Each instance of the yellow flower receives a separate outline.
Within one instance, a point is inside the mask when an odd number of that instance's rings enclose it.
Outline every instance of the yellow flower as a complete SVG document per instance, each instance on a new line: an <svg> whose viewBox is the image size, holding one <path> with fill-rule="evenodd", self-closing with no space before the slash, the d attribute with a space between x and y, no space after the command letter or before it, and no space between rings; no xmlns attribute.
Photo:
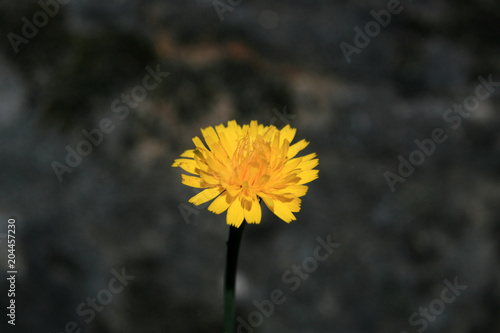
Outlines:
<svg viewBox="0 0 500 333"><path fill-rule="evenodd" d="M319 163L315 153L296 158L297 153L304 149L308 144L304 139L290 146L297 130L288 125L279 131L275 126L264 126L253 121L248 125L239 126L234 120L228 122L227 128L223 125L201 129L207 148L198 136L192 139L197 149L187 150L173 163L172 167L179 167L195 176L182 174L182 183L192 187L205 189L188 201L198 206L215 198L208 208L209 211L219 214L227 210L227 224L237 227L241 225L244 219L249 223L260 223L262 214L260 202L261 198L269 209L280 218L288 223L295 219L294 213L300 211L301 197L306 194L308 187L304 185L318 177L318 170L313 170Z"/></svg>

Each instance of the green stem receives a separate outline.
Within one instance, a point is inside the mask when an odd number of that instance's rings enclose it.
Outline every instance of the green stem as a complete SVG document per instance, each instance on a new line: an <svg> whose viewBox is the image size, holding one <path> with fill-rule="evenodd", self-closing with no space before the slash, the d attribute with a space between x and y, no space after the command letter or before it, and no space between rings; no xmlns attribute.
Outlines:
<svg viewBox="0 0 500 333"><path fill-rule="evenodd" d="M238 254L241 240L246 222L243 221L242 225L238 228L230 226L229 233L229 238L227 244L227 249L226 266L224 288L224 333L232 333L234 328L234 312L235 314L234 305L235 295L236 273Z"/></svg>

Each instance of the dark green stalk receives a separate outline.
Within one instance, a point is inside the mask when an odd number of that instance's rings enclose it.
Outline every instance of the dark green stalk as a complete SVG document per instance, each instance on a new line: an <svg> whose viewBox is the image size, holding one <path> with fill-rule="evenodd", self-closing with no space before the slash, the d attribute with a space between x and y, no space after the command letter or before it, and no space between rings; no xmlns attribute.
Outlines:
<svg viewBox="0 0 500 333"><path fill-rule="evenodd" d="M224 333L232 333L234 328L234 320L235 308L234 304L235 296L236 272L239 248L244 229L247 222L243 221L242 225L238 228L230 226L229 232L229 236L227 244L227 251L226 264L224 288Z"/></svg>

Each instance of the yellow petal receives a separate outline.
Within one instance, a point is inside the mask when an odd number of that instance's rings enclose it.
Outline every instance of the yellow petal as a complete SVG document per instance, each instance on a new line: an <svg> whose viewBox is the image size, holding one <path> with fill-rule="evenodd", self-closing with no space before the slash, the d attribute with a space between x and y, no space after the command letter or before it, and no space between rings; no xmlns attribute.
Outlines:
<svg viewBox="0 0 500 333"><path fill-rule="evenodd" d="M241 126L239 126L235 120L231 120L233 121L228 121L228 133L234 133L234 134L237 139L243 136L243 132Z"/></svg>
<svg viewBox="0 0 500 333"><path fill-rule="evenodd" d="M265 132L263 133L263 137L267 142L271 142L277 130L275 126L271 125L271 126L265 128Z"/></svg>
<svg viewBox="0 0 500 333"><path fill-rule="evenodd" d="M199 149L200 148L206 149L206 147L198 136L197 136L192 139L192 140L196 147L197 148Z"/></svg>
<svg viewBox="0 0 500 333"><path fill-rule="evenodd" d="M288 223L296 219L295 217L289 208L282 202L278 200L274 200L270 198L267 198L267 199L263 201L265 202L269 209L276 215L284 221Z"/></svg>
<svg viewBox="0 0 500 333"><path fill-rule="evenodd" d="M249 134L254 141L257 136L258 132L258 125L257 121L253 120L252 120L249 127Z"/></svg>
<svg viewBox="0 0 500 333"><path fill-rule="evenodd" d="M295 137L296 131L296 129L295 128L291 128L289 124L282 129L281 130L281 135L282 145L285 140L286 140L290 143L292 142L294 137Z"/></svg>
<svg viewBox="0 0 500 333"><path fill-rule="evenodd" d="M190 173L194 174L198 174L197 170L196 172L197 166L197 165L195 161L191 159L176 159L173 164L172 166L175 167L180 167L184 170Z"/></svg>
<svg viewBox="0 0 500 333"><path fill-rule="evenodd" d="M189 199L189 202L194 204L196 205L200 205L213 199L219 195L220 193L224 191L224 189L220 187L216 187L214 188L210 188L202 191L196 195Z"/></svg>
<svg viewBox="0 0 500 333"><path fill-rule="evenodd" d="M220 141L224 149L229 157L232 157L237 146L237 137L235 132L230 130L223 130L219 128L217 130L219 134Z"/></svg>
<svg viewBox="0 0 500 333"><path fill-rule="evenodd" d="M243 209L240 197L238 196L231 204L228 209L226 220L228 225L232 225L233 226L238 227L242 224L244 217L244 209Z"/></svg>
<svg viewBox="0 0 500 333"><path fill-rule="evenodd" d="M246 179L248 179L248 183L249 183L253 185L254 184L256 180L261 179L257 177L260 170L260 164L255 162L248 167L248 168L244 177L246 176Z"/></svg>
<svg viewBox="0 0 500 333"><path fill-rule="evenodd" d="M220 172L228 168L212 154L209 154L206 158L206 163L212 170L216 172Z"/></svg>
<svg viewBox="0 0 500 333"><path fill-rule="evenodd" d="M210 149L211 150L213 150L212 147L217 141L218 143L218 136L213 127L212 128L211 126L204 129L201 129L202 134L205 140L205 141Z"/></svg>
<svg viewBox="0 0 500 333"><path fill-rule="evenodd" d="M309 160L303 159L299 165L298 164L297 168L305 171L306 170L310 170L316 167L319 163L319 159L311 159Z"/></svg>
<svg viewBox="0 0 500 333"><path fill-rule="evenodd" d="M279 150L280 144L280 132L278 131L276 132L275 133L272 142L272 146L271 144L272 149L277 150L275 151Z"/></svg>
<svg viewBox="0 0 500 333"><path fill-rule="evenodd" d="M182 183L188 186L194 187L197 188L202 188L207 187L202 185L203 180L199 177L182 174Z"/></svg>
<svg viewBox="0 0 500 333"><path fill-rule="evenodd" d="M244 134L248 134L249 130L249 126L250 125L246 124L242 126L242 131Z"/></svg>
<svg viewBox="0 0 500 333"><path fill-rule="evenodd" d="M309 161L316 157L317 155L316 153L312 153L307 155L306 155L302 157L302 161L304 162Z"/></svg>
<svg viewBox="0 0 500 333"><path fill-rule="evenodd" d="M287 161L284 166L282 170L283 175L284 174L287 174L292 171L298 168L299 164L303 161L303 157L299 157L301 158L293 158Z"/></svg>
<svg viewBox="0 0 500 333"><path fill-rule="evenodd" d="M289 199L282 201L287 208L292 212L299 212L301 207L301 199L300 199L296 197L291 197L291 200Z"/></svg>
<svg viewBox="0 0 500 333"><path fill-rule="evenodd" d="M264 130L267 130L267 127L264 127L264 125L260 124L258 126L258 134L260 135L264 135L262 134L266 131Z"/></svg>
<svg viewBox="0 0 500 333"><path fill-rule="evenodd" d="M276 179L275 186L285 186L289 185L298 184L301 179L297 174L299 173L295 171L289 174L284 176L282 175L278 175L280 176Z"/></svg>
<svg viewBox="0 0 500 333"><path fill-rule="evenodd" d="M268 181L269 183L270 177L270 176L266 174L264 174L264 176L263 174L255 185L256 186L261 187L259 186L264 186Z"/></svg>
<svg viewBox="0 0 500 333"><path fill-rule="evenodd" d="M297 175L300 179L300 181L296 184L299 185L304 184L312 181L313 180L317 179L318 177L319 170L308 170L303 172L302 172Z"/></svg>
<svg viewBox="0 0 500 333"><path fill-rule="evenodd" d="M262 212L260 204L257 198L253 199L255 200L246 200L245 204L244 205L244 217L247 223L260 223L262 215Z"/></svg>
<svg viewBox="0 0 500 333"><path fill-rule="evenodd" d="M220 143L216 143L212 144L212 151L217 160L226 166L230 164L232 162L231 161L226 151Z"/></svg>
<svg viewBox="0 0 500 333"><path fill-rule="evenodd" d="M212 202L208 208L208 210L216 214L219 214L227 210L234 198L230 197L227 192L224 192L219 196Z"/></svg>
<svg viewBox="0 0 500 333"><path fill-rule="evenodd" d="M233 197L237 196L241 191L242 190L241 187L237 187L232 185L228 185L230 186L225 187L228 192L229 195Z"/></svg>
<svg viewBox="0 0 500 333"><path fill-rule="evenodd" d="M304 139L300 141L289 147L288 153L287 154L287 158L291 159L292 158L296 156L298 152L299 152L305 148L306 148L309 143Z"/></svg>
<svg viewBox="0 0 500 333"><path fill-rule="evenodd" d="M304 185L288 185L290 186L286 186L281 189L277 190L276 191L277 194L291 194L297 197L301 197L305 195L308 191L308 187Z"/></svg>
<svg viewBox="0 0 500 333"><path fill-rule="evenodd" d="M180 155L181 157L194 158L194 149L190 149L185 151Z"/></svg>
<svg viewBox="0 0 500 333"><path fill-rule="evenodd" d="M205 171L205 172L209 172L209 166L207 165L207 161L203 153L199 150L195 150L194 153L194 160L196 163L199 169Z"/></svg>
<svg viewBox="0 0 500 333"><path fill-rule="evenodd" d="M268 208L272 211L273 211L274 207L274 201L267 195L263 193L260 193L259 196L265 203Z"/></svg>
<svg viewBox="0 0 500 333"><path fill-rule="evenodd" d="M211 173L210 173L200 170L200 176L203 181L207 184L215 186L220 184L218 177L215 176Z"/></svg>

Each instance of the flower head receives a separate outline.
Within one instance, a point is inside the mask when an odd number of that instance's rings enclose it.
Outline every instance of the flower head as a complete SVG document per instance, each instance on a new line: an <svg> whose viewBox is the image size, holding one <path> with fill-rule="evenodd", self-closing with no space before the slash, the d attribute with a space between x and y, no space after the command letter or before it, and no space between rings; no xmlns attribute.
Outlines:
<svg viewBox="0 0 500 333"><path fill-rule="evenodd" d="M260 223L262 214L260 198L272 212L287 223L296 219L293 213L300 212L301 197L306 194L308 187L304 185L318 177L318 170L313 170L319 163L315 153L300 157L294 157L309 144L304 139L290 146L297 130L288 125L279 131L275 126L264 126L253 121L248 125L239 126L234 120L228 122L227 128L223 125L201 129L206 145L197 137L193 138L196 149L187 150L173 163L172 167L180 167L193 175L182 175L182 183L192 187L205 189L188 201L198 206L215 198L208 208L209 211L219 214L227 210L226 224L239 227L244 219L249 223Z"/></svg>

